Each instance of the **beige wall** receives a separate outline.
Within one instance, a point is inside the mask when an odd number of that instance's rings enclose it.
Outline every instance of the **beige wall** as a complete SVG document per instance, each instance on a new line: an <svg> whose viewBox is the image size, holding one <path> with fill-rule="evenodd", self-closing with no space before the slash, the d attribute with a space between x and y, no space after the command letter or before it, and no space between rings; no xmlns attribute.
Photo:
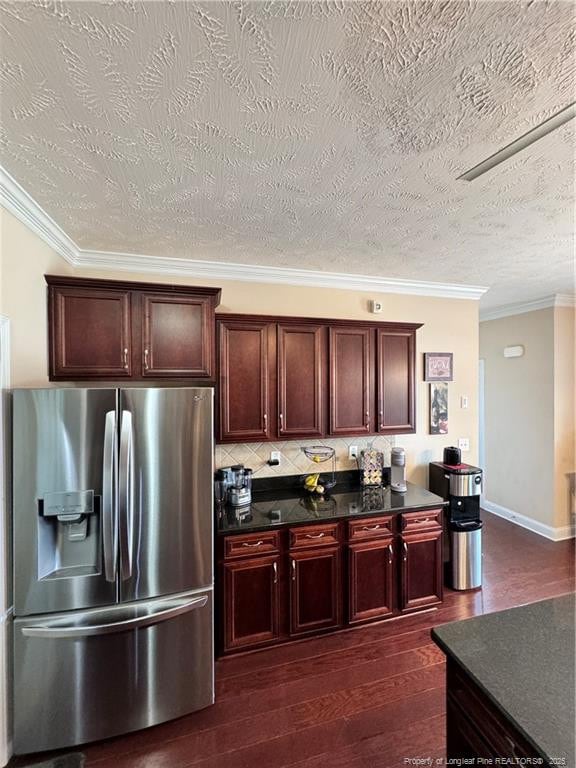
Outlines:
<svg viewBox="0 0 576 768"><path fill-rule="evenodd" d="M42 386L47 384L46 341L46 320L44 272L81 274L85 276L205 285L216 284L222 286L222 303L218 311L356 319L373 319L424 323L418 334L417 402L418 416L417 434L399 437L395 442L406 447L410 480L426 484L428 462L440 458L444 446L456 443L458 437L469 437L471 450L465 457L472 463L477 461L477 385L478 349L478 303L474 301L360 292L352 291L240 282L182 279L178 277L97 270L74 270L9 214L2 212L5 223L2 239L3 284L1 293L3 312L11 317L13 327L12 386ZM428 435L428 385L422 381L422 355L424 351L454 352L454 380L449 387L449 434L445 437ZM376 317L368 312L368 302L371 297L383 301L384 311ZM463 410L458 406L462 393L469 397L469 409Z"/></svg>
<svg viewBox="0 0 576 768"><path fill-rule="evenodd" d="M0 313L11 318L11 370L13 386L24 386L45 385L47 381L47 326L46 287L43 275L50 272L65 274L72 271L71 266L22 223L0 206Z"/></svg>
<svg viewBox="0 0 576 768"><path fill-rule="evenodd" d="M552 529L566 526L570 523L568 511L570 500L567 473L574 470L574 349L573 310L550 308L480 323L480 356L485 362L485 497L488 501L536 521ZM523 345L526 353L520 358L503 358L504 346Z"/></svg>
<svg viewBox="0 0 576 768"><path fill-rule="evenodd" d="M555 389L554 402L555 504L555 526L560 527L573 523L576 512L575 504L576 468L575 433L576 416L575 407L576 385L575 368L576 364L575 347L575 331L576 313L574 308L556 307L554 313L554 385Z"/></svg>

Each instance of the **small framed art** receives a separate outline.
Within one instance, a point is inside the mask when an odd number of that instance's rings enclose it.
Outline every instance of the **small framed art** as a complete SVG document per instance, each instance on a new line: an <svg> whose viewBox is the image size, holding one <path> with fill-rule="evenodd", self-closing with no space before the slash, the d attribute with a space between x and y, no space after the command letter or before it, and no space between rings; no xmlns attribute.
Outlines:
<svg viewBox="0 0 576 768"><path fill-rule="evenodd" d="M430 384L430 434L448 434L448 383L440 381Z"/></svg>
<svg viewBox="0 0 576 768"><path fill-rule="evenodd" d="M452 381L453 377L453 353L424 353L424 380L432 382L439 381Z"/></svg>

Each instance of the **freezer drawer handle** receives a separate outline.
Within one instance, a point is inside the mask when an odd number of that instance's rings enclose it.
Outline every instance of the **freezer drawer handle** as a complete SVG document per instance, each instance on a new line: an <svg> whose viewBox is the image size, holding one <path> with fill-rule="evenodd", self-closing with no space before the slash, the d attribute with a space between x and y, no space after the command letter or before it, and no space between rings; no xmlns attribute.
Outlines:
<svg viewBox="0 0 576 768"><path fill-rule="evenodd" d="M116 438L116 415L115 411L106 412L103 457L102 525L104 571L106 580L113 583L116 579L117 557L116 490L117 486L116 471L117 455Z"/></svg>
<svg viewBox="0 0 576 768"><path fill-rule="evenodd" d="M190 600L177 599L171 604L166 602L162 604L167 606L162 610L146 615L108 623L81 626L64 626L55 622L51 627L49 624L23 627L22 634L29 637L56 639L65 638L74 638L109 634L146 627L160 623L206 605L208 597L204 595Z"/></svg>

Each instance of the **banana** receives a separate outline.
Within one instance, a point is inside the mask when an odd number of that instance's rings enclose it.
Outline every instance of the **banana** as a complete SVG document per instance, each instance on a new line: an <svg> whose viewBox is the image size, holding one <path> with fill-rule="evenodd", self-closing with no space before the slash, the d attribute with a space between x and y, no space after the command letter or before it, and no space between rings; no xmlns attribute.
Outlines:
<svg viewBox="0 0 576 768"><path fill-rule="evenodd" d="M308 475L305 479L305 486L310 489L314 489L317 485L319 480L320 475L318 474L310 474L312 475Z"/></svg>

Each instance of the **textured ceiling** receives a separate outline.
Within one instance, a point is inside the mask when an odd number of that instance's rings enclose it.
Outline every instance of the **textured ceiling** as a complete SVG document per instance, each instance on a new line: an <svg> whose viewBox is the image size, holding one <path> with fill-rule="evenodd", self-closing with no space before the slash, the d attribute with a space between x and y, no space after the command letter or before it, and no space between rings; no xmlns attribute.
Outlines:
<svg viewBox="0 0 576 768"><path fill-rule="evenodd" d="M569 124L473 183L455 180L458 175L574 99L574 7L571 2L459 2L340 2L177 2L30 0L0 3L2 114L0 162L82 248L493 286L483 302L490 306L572 290L574 124Z"/></svg>

